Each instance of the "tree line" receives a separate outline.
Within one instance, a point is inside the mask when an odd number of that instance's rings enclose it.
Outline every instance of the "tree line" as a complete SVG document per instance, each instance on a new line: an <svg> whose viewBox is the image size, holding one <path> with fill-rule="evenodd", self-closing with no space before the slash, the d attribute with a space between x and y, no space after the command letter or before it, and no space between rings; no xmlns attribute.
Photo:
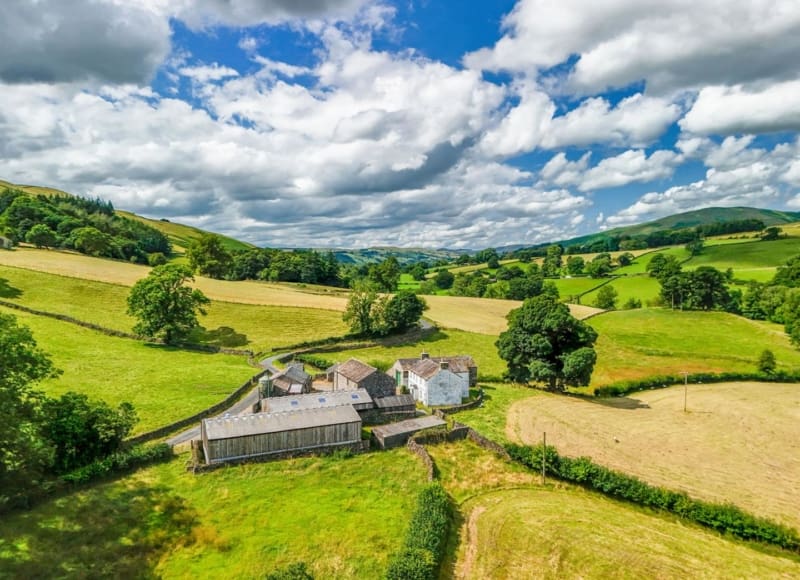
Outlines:
<svg viewBox="0 0 800 580"><path fill-rule="evenodd" d="M171 251L171 245L167 237L156 229L143 223L115 214L112 202L64 195L47 196L43 195L32 196L16 189L6 189L0 195L0 234L16 243L27 242L42 248L61 248L70 249L93 256L121 259L146 264L152 255L168 255Z"/></svg>

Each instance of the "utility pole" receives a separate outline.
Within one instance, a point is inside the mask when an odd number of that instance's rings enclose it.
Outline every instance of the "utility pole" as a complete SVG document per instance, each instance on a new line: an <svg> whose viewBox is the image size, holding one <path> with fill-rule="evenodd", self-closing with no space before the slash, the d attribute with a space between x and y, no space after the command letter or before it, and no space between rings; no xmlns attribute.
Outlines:
<svg viewBox="0 0 800 580"><path fill-rule="evenodd" d="M544 486L546 482L546 432L543 432L543 449L542 458L541 471L542 485Z"/></svg>
<svg viewBox="0 0 800 580"><path fill-rule="evenodd" d="M683 374L685 379L684 386L684 406L683 410L685 414L687 411L687 405L688 383L688 374L690 374L686 371L682 371L681 374Z"/></svg>

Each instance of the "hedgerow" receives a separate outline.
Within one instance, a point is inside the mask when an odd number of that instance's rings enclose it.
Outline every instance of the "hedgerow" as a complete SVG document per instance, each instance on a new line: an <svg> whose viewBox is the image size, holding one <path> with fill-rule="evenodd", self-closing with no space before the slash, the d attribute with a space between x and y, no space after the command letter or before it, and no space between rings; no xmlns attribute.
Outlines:
<svg viewBox="0 0 800 580"><path fill-rule="evenodd" d="M172 449L168 444L161 443L151 446L136 446L129 449L113 453L104 458L95 461L61 476L60 480L70 484L81 484L116 473L130 470L153 463L169 459L174 456Z"/></svg>
<svg viewBox="0 0 800 580"><path fill-rule="evenodd" d="M623 396L630 393L651 389L664 388L678 384L682 384L686 380L690 383L714 383L738 381L781 382L789 383L800 382L800 373L780 370L771 373L755 372L694 373L690 375L685 379L683 375L657 375L642 379L617 382L607 386L596 388L594 394L598 397L604 397Z"/></svg>
<svg viewBox="0 0 800 580"><path fill-rule="evenodd" d="M437 577L439 567L443 557L450 524L452 517L452 506L446 492L439 482L434 482L423 488L417 499L417 504L407 531L404 546L400 551L394 554L390 560L386 576L387 580L431 580Z"/></svg>
<svg viewBox="0 0 800 580"><path fill-rule="evenodd" d="M555 477L582 485L613 497L633 502L653 509L662 510L721 532L743 539L771 544L796 552L800 552L800 538L796 531L767 519L754 516L731 504L718 504L694 499L685 494L648 484L636 478L596 464L586 457L572 458L560 456L551 445L545 449L542 445L528 446L510 444L505 447L512 459L536 471L541 470L542 452L546 453L545 464L546 472Z"/></svg>

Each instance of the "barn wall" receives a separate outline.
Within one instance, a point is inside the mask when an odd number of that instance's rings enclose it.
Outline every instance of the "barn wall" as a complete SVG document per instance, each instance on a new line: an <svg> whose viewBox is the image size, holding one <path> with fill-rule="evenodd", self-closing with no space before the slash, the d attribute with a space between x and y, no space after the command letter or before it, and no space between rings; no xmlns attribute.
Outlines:
<svg viewBox="0 0 800 580"><path fill-rule="evenodd" d="M320 426L304 429L287 431L208 441L206 461L213 462L242 457L261 455L286 451L313 448L359 441L361 437L361 421L345 424Z"/></svg>

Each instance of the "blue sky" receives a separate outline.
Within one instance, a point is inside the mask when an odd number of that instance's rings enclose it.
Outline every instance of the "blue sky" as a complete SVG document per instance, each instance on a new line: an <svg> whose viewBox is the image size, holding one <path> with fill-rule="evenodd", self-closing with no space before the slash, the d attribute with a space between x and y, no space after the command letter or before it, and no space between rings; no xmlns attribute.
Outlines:
<svg viewBox="0 0 800 580"><path fill-rule="evenodd" d="M361 247L383 245L470 248L546 242L707 206L752 206L800 210L800 7L795 0L604 0L499 0L494 2L330 0L61 0L11 0L0 4L0 32L5 40L0 59L0 179L58 187L74 193L109 198L118 207L203 227L263 245L289 247Z"/></svg>

